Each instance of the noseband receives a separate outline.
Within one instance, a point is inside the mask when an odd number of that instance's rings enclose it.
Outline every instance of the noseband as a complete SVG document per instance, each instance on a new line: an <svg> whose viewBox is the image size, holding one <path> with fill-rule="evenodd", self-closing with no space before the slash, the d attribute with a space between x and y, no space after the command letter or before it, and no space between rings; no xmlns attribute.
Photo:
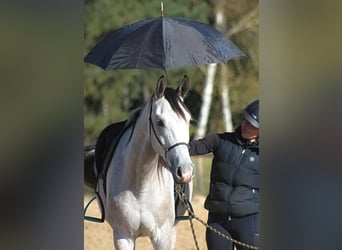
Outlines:
<svg viewBox="0 0 342 250"><path fill-rule="evenodd" d="M151 97L150 106L150 112L149 116L150 128L150 137L151 135L151 127L153 132L155 136L155 137L160 145L161 145L164 150L165 154L164 155L166 160L167 154L167 153L177 146L184 145L188 148L188 143L182 142L177 143L167 148L163 145L158 136L155 128L152 121L152 110L153 96Z"/></svg>

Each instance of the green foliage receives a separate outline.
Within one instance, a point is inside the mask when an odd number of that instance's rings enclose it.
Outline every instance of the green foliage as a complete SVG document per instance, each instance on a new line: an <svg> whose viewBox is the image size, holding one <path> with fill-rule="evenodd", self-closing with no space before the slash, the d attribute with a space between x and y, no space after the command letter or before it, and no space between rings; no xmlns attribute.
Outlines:
<svg viewBox="0 0 342 250"><path fill-rule="evenodd" d="M90 64L84 64L84 144L94 143L102 129L111 123L126 119L132 109L142 106L154 90L156 81L160 76L166 73L161 70L133 70L105 71L98 67ZM143 1L111 0L86 0L84 8L84 56L107 34L125 25L142 20L160 16L160 1L147 0ZM249 58L241 58L232 60L225 66L229 71L229 78L228 82L230 90L231 108L233 115L233 121L235 125L239 122L241 111L246 103L258 97L258 29L247 29L229 38L247 54ZM235 23L242 18L252 9L258 5L258 0L241 0L229 1L209 0L205 1L197 0L169 0L164 2L164 15L188 18L207 23L213 24L215 9L221 6L225 11L228 29ZM176 87L185 73L189 76L191 90L185 101L195 119L198 119L205 76L205 66L169 70L167 74L168 86ZM208 129L208 133L223 130L219 83L215 84L213 102ZM191 133L195 132L197 126L191 125Z"/></svg>

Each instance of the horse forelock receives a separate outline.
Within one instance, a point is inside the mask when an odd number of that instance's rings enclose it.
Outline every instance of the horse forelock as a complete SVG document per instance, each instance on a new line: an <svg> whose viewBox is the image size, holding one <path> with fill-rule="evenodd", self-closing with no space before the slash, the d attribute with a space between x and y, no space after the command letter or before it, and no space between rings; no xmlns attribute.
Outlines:
<svg viewBox="0 0 342 250"><path fill-rule="evenodd" d="M186 115L184 112L185 109L191 116L191 114L189 110L177 93L176 90L170 88L166 88L164 94L164 95L166 99L169 103L173 111L174 111L178 114L185 120L186 120Z"/></svg>

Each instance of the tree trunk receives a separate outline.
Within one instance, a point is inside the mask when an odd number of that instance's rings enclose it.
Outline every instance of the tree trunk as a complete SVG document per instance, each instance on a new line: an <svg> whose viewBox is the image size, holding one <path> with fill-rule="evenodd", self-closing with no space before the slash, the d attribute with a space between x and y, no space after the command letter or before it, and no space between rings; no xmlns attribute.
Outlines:
<svg viewBox="0 0 342 250"><path fill-rule="evenodd" d="M207 70L204 88L202 94L203 99L202 100L202 104L199 117L198 128L195 135L194 139L198 139L204 137L208 120L211 103L212 97L213 88L214 84L214 80L216 72L217 64L209 64L207 68Z"/></svg>
<svg viewBox="0 0 342 250"><path fill-rule="evenodd" d="M211 64L207 66L207 70L204 87L202 95L203 97L202 104L199 117L198 128L195 134L194 139L199 139L204 137L206 133L207 126L212 97L215 76L216 74L217 64ZM229 96L229 87L227 81L228 78L226 65L221 65L221 69L220 82L222 90L221 98L222 102L222 109L224 117L225 131L233 131L233 125L232 123ZM246 29L252 29L258 25L258 8L256 8L251 11L232 27L227 33L228 37L233 35ZM225 18L223 10L222 2L217 2L215 8L215 25L221 32L225 33L226 28L225 23ZM197 168L196 180L197 184L195 188L200 192L202 192L202 179L203 167L202 158L198 157Z"/></svg>
<svg viewBox="0 0 342 250"><path fill-rule="evenodd" d="M227 69L226 65L220 65L221 72L220 77L220 83L222 91L221 95L222 105L222 109L224 121L225 129L226 132L232 132L233 130L232 118L230 106L229 87L227 79L228 79L227 70Z"/></svg>
<svg viewBox="0 0 342 250"><path fill-rule="evenodd" d="M230 107L229 89L227 71L227 66L221 63L220 68L220 79L221 95L222 109L224 124L225 131L229 132L233 131L232 119L230 118L232 117ZM216 25L218 29L223 33L226 29L226 19L223 10L223 8L217 8L216 15Z"/></svg>

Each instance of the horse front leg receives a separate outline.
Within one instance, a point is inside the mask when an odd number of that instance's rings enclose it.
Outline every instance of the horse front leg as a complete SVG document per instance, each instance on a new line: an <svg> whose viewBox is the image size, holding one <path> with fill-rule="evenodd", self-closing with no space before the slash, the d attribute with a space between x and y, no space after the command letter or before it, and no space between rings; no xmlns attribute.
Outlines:
<svg viewBox="0 0 342 250"><path fill-rule="evenodd" d="M162 231L159 235L154 235L151 237L151 241L155 250L171 250L175 249L176 237L176 229L177 228L173 227L169 229L171 230L166 230Z"/></svg>
<svg viewBox="0 0 342 250"><path fill-rule="evenodd" d="M135 248L135 240L136 239L125 236L119 236L119 234L118 232L116 233L113 232L114 245L115 249L116 250L134 250Z"/></svg>

